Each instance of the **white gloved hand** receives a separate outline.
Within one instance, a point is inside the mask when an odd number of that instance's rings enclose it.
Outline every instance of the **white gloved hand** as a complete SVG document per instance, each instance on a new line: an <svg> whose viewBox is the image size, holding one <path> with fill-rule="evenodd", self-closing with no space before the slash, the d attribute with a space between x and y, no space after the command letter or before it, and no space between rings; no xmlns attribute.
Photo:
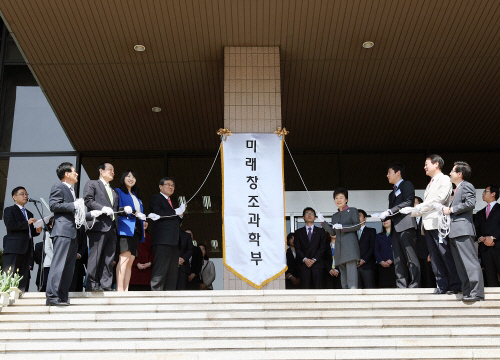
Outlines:
<svg viewBox="0 0 500 360"><path fill-rule="evenodd" d="M83 198L78 198L73 204L75 208L75 209L82 205L84 205L84 201Z"/></svg>
<svg viewBox="0 0 500 360"><path fill-rule="evenodd" d="M413 208L417 211L420 212L422 208L422 204L418 204Z"/></svg>
<svg viewBox="0 0 500 360"><path fill-rule="evenodd" d="M320 222L325 222L325 219L323 215L319 212L318 211L317 217Z"/></svg>
<svg viewBox="0 0 500 360"><path fill-rule="evenodd" d="M125 206L123 209L123 210L127 215L132 214L132 210L133 211L131 207L132 206Z"/></svg>
<svg viewBox="0 0 500 360"><path fill-rule="evenodd" d="M387 210L383 212L380 215L380 219L383 220L384 220L391 215L389 211L390 210Z"/></svg>
<svg viewBox="0 0 500 360"><path fill-rule="evenodd" d="M332 226L334 230L335 229L341 230L343 228L342 224L337 223Z"/></svg>
<svg viewBox="0 0 500 360"><path fill-rule="evenodd" d="M184 212L186 208L186 205L184 203L179 206L179 207L175 209L175 214L178 215L182 215Z"/></svg>
<svg viewBox="0 0 500 360"><path fill-rule="evenodd" d="M381 214L379 213L375 213L371 215L371 218L377 220L377 219L381 219Z"/></svg>
<svg viewBox="0 0 500 360"><path fill-rule="evenodd" d="M100 210L91 210L90 213L93 218L96 218L103 214L104 213Z"/></svg>
<svg viewBox="0 0 500 360"><path fill-rule="evenodd" d="M145 221L146 221L147 217L146 219L146 215L140 212L136 212L135 216L140 220Z"/></svg>
<svg viewBox="0 0 500 360"><path fill-rule="evenodd" d="M113 216L113 209L109 207L105 206L100 210L103 212L103 213L109 216Z"/></svg>
<svg viewBox="0 0 500 360"><path fill-rule="evenodd" d="M403 214L409 214L413 212L414 208L412 207L406 207L402 208L399 212Z"/></svg>
<svg viewBox="0 0 500 360"><path fill-rule="evenodd" d="M160 219L160 216L154 213L151 213L146 217L154 221L158 221L156 220Z"/></svg>
<svg viewBox="0 0 500 360"><path fill-rule="evenodd" d="M431 205L433 206L435 210L441 211L445 206L442 204L435 202Z"/></svg>

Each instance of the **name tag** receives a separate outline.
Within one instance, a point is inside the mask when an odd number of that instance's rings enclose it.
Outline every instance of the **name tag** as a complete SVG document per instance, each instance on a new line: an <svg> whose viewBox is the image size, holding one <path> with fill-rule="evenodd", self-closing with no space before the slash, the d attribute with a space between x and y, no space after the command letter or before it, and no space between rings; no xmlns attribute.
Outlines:
<svg viewBox="0 0 500 360"><path fill-rule="evenodd" d="M399 188L395 193L395 195L396 197L400 195L401 194L401 190Z"/></svg>

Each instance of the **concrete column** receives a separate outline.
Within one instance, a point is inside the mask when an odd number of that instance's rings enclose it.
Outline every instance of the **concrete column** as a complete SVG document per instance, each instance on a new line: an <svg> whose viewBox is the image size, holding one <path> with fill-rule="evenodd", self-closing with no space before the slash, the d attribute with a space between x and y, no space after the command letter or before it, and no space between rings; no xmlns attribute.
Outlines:
<svg viewBox="0 0 500 360"><path fill-rule="evenodd" d="M281 95L280 72L280 60L279 47L224 47L224 127L235 133L247 132L260 133L273 133L281 124ZM254 289L239 279L224 267L224 289L237 290ZM285 289L285 281L284 275L263 287L263 289Z"/></svg>

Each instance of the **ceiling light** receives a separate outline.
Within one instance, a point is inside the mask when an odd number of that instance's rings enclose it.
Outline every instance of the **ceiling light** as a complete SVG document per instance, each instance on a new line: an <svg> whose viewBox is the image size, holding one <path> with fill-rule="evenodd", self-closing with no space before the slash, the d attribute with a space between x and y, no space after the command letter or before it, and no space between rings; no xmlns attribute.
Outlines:
<svg viewBox="0 0 500 360"><path fill-rule="evenodd" d="M367 41L362 44L363 48L372 48L374 46L374 42L370 41Z"/></svg>
<svg viewBox="0 0 500 360"><path fill-rule="evenodd" d="M161 112L162 109L159 107L153 107L152 110L153 112L157 113Z"/></svg>
<svg viewBox="0 0 500 360"><path fill-rule="evenodd" d="M143 45L135 45L134 48L135 51L141 52L145 51L145 46Z"/></svg>

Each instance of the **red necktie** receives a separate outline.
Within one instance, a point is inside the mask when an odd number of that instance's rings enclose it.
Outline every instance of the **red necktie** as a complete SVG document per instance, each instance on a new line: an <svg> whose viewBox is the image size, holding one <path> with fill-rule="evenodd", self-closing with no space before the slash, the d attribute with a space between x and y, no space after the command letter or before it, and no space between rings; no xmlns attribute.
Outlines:
<svg viewBox="0 0 500 360"><path fill-rule="evenodd" d="M172 201L171 203L170 197L168 198L167 199L171 207L173 208Z"/></svg>
<svg viewBox="0 0 500 360"><path fill-rule="evenodd" d="M488 219L490 212L490 204L488 204L486 208L486 219Z"/></svg>

